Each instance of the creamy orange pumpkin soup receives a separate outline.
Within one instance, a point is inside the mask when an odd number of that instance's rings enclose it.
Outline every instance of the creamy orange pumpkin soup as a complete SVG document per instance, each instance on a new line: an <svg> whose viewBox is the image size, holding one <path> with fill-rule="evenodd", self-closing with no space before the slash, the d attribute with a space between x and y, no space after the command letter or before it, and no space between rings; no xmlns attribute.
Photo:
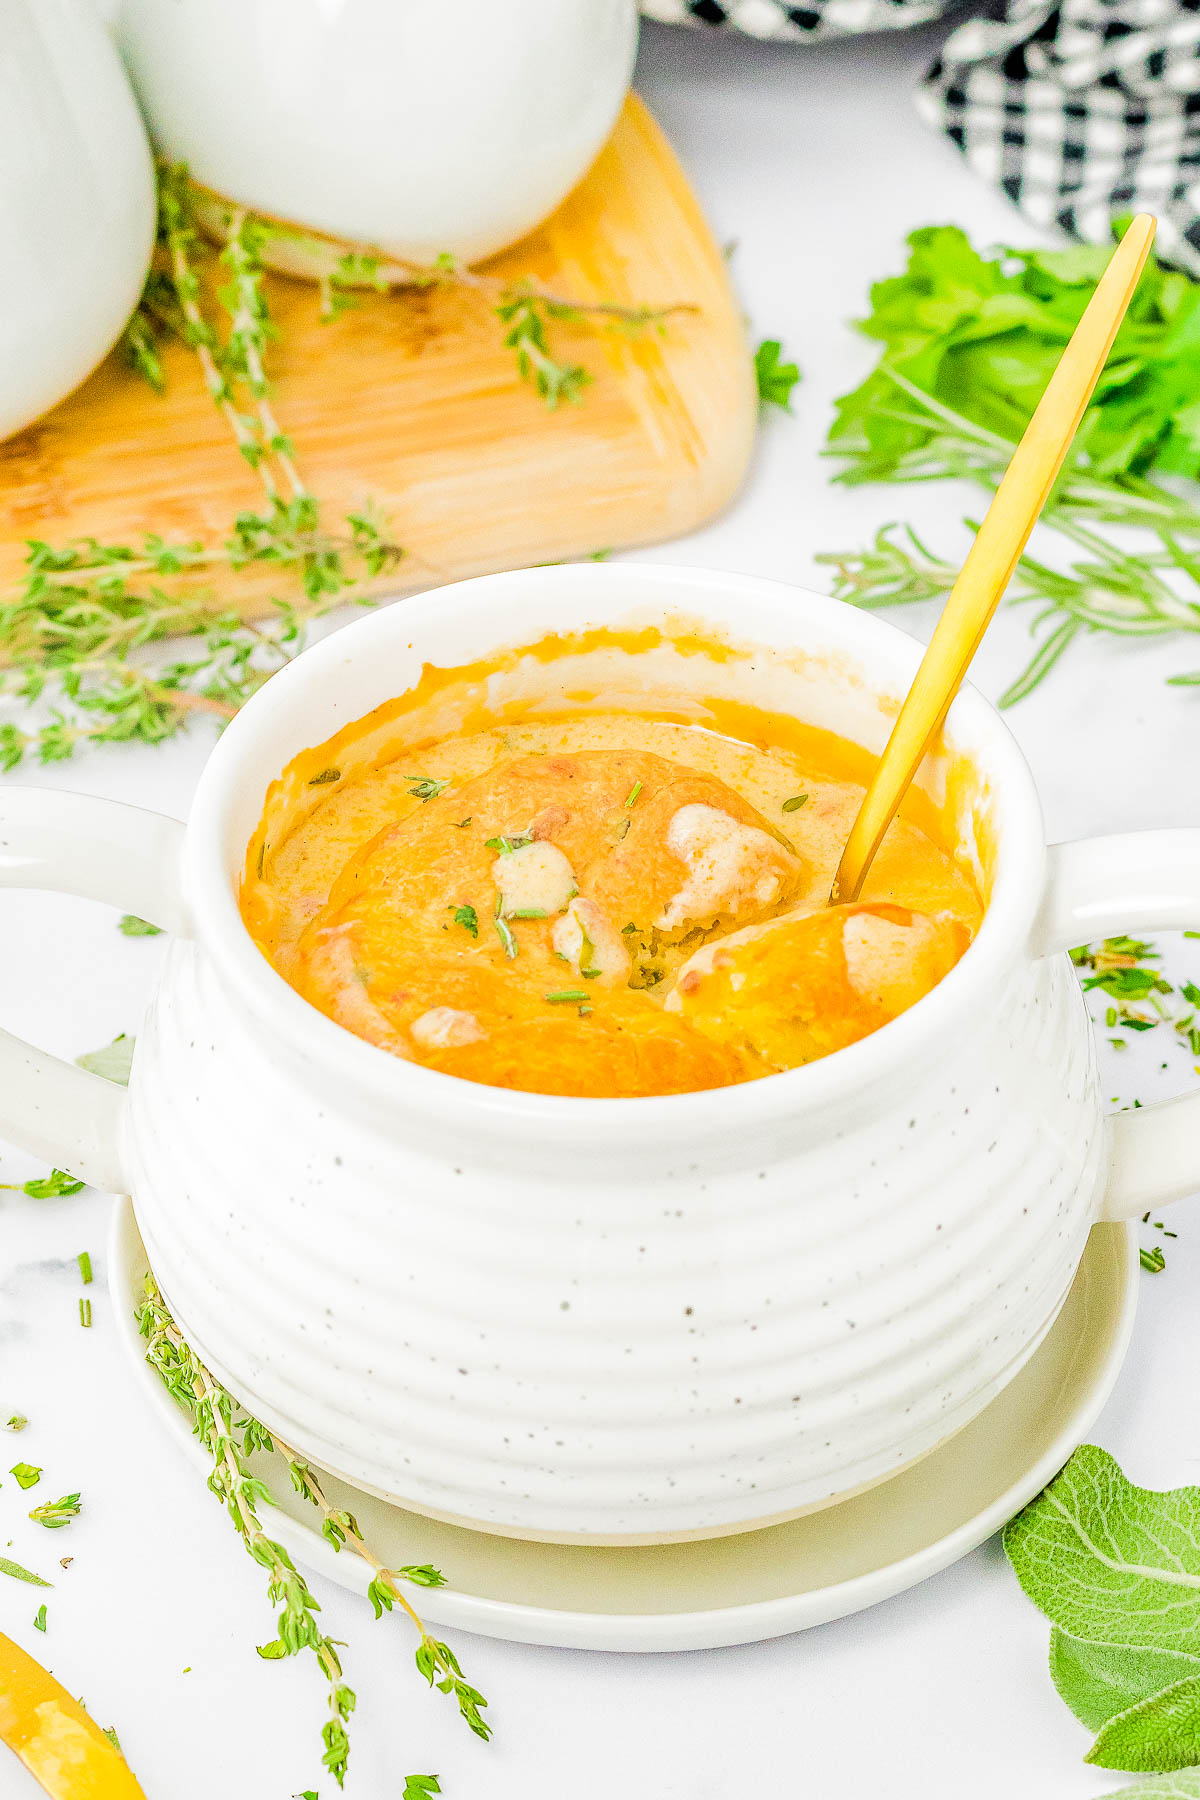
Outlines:
<svg viewBox="0 0 1200 1800"><path fill-rule="evenodd" d="M827 907L830 883L872 762L865 752L825 732L729 706L725 731L672 719L594 710L476 729L404 749L378 726L386 708L293 762L250 846L241 896L243 918L262 951L295 989L344 1028L402 1058L477 1082L544 1093L601 1097L659 1095L735 1084L805 1063L858 1040L916 1002L956 963L976 931L982 910L975 884L946 850L932 806L892 826L857 904Z"/></svg>

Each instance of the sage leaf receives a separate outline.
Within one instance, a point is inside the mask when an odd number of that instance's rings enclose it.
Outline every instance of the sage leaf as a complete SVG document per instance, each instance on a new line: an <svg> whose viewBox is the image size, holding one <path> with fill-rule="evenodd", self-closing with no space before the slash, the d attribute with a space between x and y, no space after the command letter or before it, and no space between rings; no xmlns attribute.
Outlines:
<svg viewBox="0 0 1200 1800"><path fill-rule="evenodd" d="M1188 1769L1183 1771L1153 1776L1145 1781L1140 1781L1100 1797L1100 1800L1200 1800L1200 1769Z"/></svg>
<svg viewBox="0 0 1200 1800"><path fill-rule="evenodd" d="M1096 1446L1086 1445L1077 1450L1057 1478L1006 1526L1003 1545L1024 1592L1054 1623L1074 1637L1101 1643L1200 1654L1200 1488L1182 1488L1166 1492L1141 1489L1128 1482L1113 1457Z"/></svg>
<svg viewBox="0 0 1200 1800"><path fill-rule="evenodd" d="M1200 1676L1193 1674L1111 1718L1099 1733L1085 1760L1101 1767L1151 1773L1173 1771L1200 1763Z"/></svg>
<svg viewBox="0 0 1200 1800"><path fill-rule="evenodd" d="M1081 1722L1095 1732L1107 1724L1110 1719L1176 1683L1200 1675L1200 1657L1161 1648L1148 1649L1129 1644L1098 1643L1075 1638L1055 1627L1050 1638L1050 1675L1061 1698Z"/></svg>

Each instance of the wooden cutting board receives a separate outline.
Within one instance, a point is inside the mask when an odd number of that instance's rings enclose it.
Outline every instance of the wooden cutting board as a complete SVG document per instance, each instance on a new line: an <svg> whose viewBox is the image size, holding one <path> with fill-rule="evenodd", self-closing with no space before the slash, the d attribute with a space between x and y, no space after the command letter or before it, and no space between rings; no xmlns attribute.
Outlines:
<svg viewBox="0 0 1200 1800"><path fill-rule="evenodd" d="M742 483L754 432L757 399L743 324L724 261L675 156L642 102L632 97L592 171L542 228L486 267L510 280L531 276L567 297L637 305L689 301L699 310L674 316L664 336L650 330L636 337L566 323L553 326L555 354L584 364L594 378L580 402L551 412L518 375L486 296L455 288L365 295L359 307L323 325L314 286L272 274L266 288L280 333L271 358L275 411L295 444L303 477L322 500L327 525L371 499L384 510L407 559L379 584L391 590L663 539L687 532L719 510ZM184 539L220 540L238 511L261 506L261 490L201 385L199 367L187 347L172 343L164 352L168 391L158 397L114 354L78 391L32 427L0 446L0 585L18 578L26 537L132 543L149 530ZM216 599L256 611L281 578L256 572Z"/></svg>

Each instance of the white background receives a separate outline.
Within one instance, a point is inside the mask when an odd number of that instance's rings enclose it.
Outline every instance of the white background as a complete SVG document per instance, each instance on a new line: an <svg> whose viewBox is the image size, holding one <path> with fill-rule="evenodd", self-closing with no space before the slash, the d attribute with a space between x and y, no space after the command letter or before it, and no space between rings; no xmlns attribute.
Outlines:
<svg viewBox="0 0 1200 1800"><path fill-rule="evenodd" d="M1047 1626L1021 1596L994 1542L922 1588L856 1618L762 1646L655 1658L591 1655L456 1639L468 1673L489 1697L497 1735L489 1747L470 1739L446 1703L421 1691L402 1627L373 1623L365 1603L318 1583L327 1628L347 1643L347 1674L358 1693L350 1800L398 1800L406 1770L436 1771L453 1800L875 1800L1086 1800L1122 1784L1081 1764L1088 1738L1053 1694L1045 1669ZM114 1723L151 1800L284 1800L306 1787L331 1800L333 1783L318 1779L322 1691L308 1659L266 1665L253 1649L274 1634L259 1572L242 1553L220 1508L144 1408L118 1352L102 1278L108 1197L40 1202L0 1193L0 1420L17 1408L32 1420L21 1438L0 1437L0 1549L57 1577L51 1594L3 1582L0 1625L48 1663L103 1724ZM875 350L848 330L872 280L897 269L904 234L921 223L958 221L983 242L1029 242L1034 234L915 117L910 96L938 33L804 50L655 30L646 31L638 83L678 148L722 241L737 240L734 269L755 336L779 336L806 372L793 417L768 418L745 494L724 518L690 540L648 554L828 587L813 553L859 546L889 517L913 518L945 550L961 547L958 513L978 498L945 490L832 489L820 455L833 397L861 379ZM1051 838L1195 820L1200 695L1163 687L1164 674L1200 665L1197 646L1084 644L1010 720L1040 781ZM0 908L0 1017L67 1056L136 1028L162 946L121 937L104 909L44 896L6 895ZM1132 1355L1094 1435L1147 1486L1200 1480L1196 1377L1200 1349L1200 1237L1194 1204L1176 1208L1167 1273L1146 1278ZM202 731L156 750L115 749L28 777L184 813L210 740ZM6 1470L18 1457L46 1467L40 1496L82 1490L84 1516L55 1535L26 1522L27 1501ZM1150 1097L1161 1056L1177 1084L1191 1075L1187 1060L1155 1035L1109 1067L1114 1095ZM1002 613L976 668L980 685L996 696L1024 660L1025 621ZM76 1252L88 1247L97 1270L94 1329L78 1329ZM0 1176L17 1181L39 1171L16 1151L0 1155ZM0 1796L33 1793L23 1773L2 1762ZM909 609L900 622L927 633L929 609ZM44 1638L30 1628L43 1596L50 1615Z"/></svg>

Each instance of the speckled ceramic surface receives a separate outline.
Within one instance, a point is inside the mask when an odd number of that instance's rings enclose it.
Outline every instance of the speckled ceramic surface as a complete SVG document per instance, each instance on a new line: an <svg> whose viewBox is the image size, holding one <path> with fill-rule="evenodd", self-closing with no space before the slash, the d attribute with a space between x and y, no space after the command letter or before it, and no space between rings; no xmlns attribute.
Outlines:
<svg viewBox="0 0 1200 1800"><path fill-rule="evenodd" d="M0 1129L111 1187L128 1190L165 1297L197 1351L260 1418L315 1461L406 1507L504 1534L605 1545L726 1534L795 1515L892 1475L978 1416L1017 1374L1053 1326L1097 1217L1129 1217L1195 1186L1196 1099L1103 1121L1087 1014L1062 947L1115 929L1200 923L1200 832L1159 832L1046 851L1030 774L998 716L970 690L954 703L949 728L964 854L994 844L995 877L981 934L951 974L908 1013L835 1057L740 1087L656 1099L585 1101L485 1088L392 1058L313 1011L264 960L242 928L234 884L268 784L293 754L411 685L424 661L450 666L569 627L685 618L734 642L721 653L589 650L569 662L523 658L490 684L490 700L547 698L579 685L627 695L698 691L790 711L879 748L920 647L881 620L791 588L711 572L594 564L484 577L384 610L325 640L272 680L227 729L204 772L186 835L168 821L84 798L6 791L0 809L8 878L102 895L177 932L134 1062L128 1099L12 1040L0 1042ZM921 778L936 793L951 759L934 757Z"/></svg>
<svg viewBox="0 0 1200 1800"><path fill-rule="evenodd" d="M1047 1482L1089 1431L1119 1372L1133 1324L1138 1288L1137 1240L1131 1227L1103 1226L1092 1233L1073 1287L1055 1325L1025 1369L969 1427L910 1469L862 1495L786 1525L701 1543L618 1549L533 1544L474 1532L415 1515L331 1479L328 1490L357 1516L372 1543L391 1564L431 1560L447 1574L449 1586L423 1592L421 1605L428 1622L522 1642L619 1651L695 1650L780 1635L862 1610L934 1574L984 1541ZM127 1200L116 1206L108 1258L114 1317L147 1401L191 1459L203 1460L185 1419L145 1360L133 1317L148 1262ZM276 1481L281 1508L271 1528L301 1562L338 1583L365 1594L367 1571L322 1539L303 1503Z"/></svg>

